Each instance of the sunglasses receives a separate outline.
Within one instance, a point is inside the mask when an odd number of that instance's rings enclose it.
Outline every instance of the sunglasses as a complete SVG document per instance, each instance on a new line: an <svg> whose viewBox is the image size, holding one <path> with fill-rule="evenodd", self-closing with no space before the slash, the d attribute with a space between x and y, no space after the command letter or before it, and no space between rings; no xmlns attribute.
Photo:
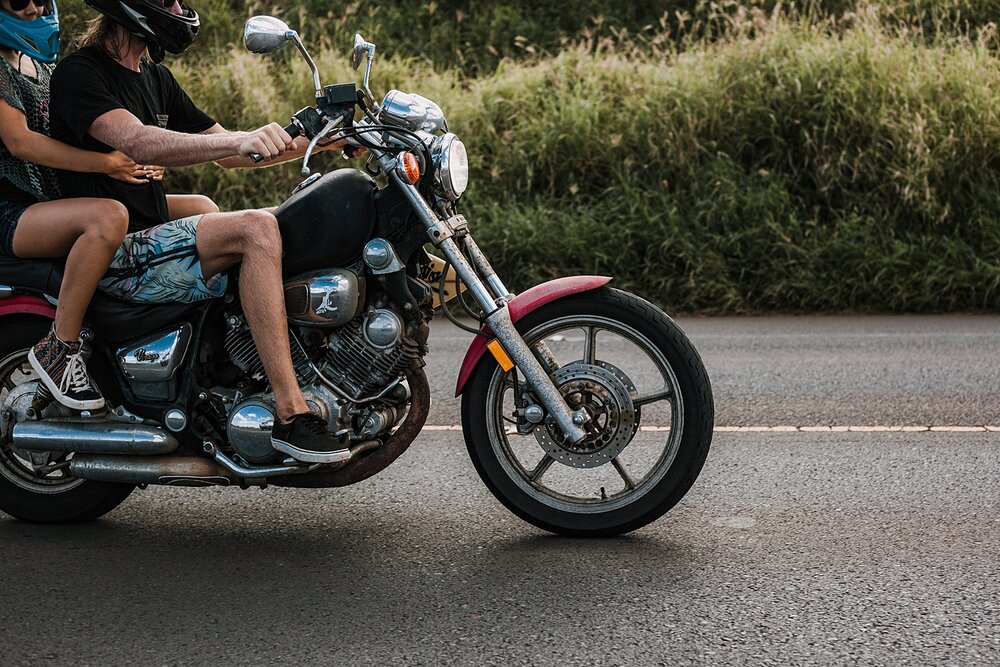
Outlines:
<svg viewBox="0 0 1000 667"><path fill-rule="evenodd" d="M30 2L40 9L48 6L50 0L8 0L11 11L18 12L24 10Z"/></svg>

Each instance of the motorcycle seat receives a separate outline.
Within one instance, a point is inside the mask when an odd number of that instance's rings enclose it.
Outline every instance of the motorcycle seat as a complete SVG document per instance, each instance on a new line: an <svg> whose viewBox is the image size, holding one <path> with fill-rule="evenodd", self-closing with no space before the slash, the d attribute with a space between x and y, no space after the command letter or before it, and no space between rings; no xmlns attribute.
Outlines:
<svg viewBox="0 0 1000 667"><path fill-rule="evenodd" d="M118 343L133 339L180 321L209 302L149 304L130 303L111 296L98 290L92 299L86 315L86 324L100 337L113 343ZM0 284L12 287L19 287L54 296L58 295L62 279L63 260L23 259L0 257Z"/></svg>

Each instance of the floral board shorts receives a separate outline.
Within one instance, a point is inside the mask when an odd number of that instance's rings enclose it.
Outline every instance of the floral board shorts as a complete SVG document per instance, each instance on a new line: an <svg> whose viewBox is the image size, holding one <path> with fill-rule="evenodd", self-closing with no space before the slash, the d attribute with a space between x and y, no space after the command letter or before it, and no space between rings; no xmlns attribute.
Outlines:
<svg viewBox="0 0 1000 667"><path fill-rule="evenodd" d="M101 290L120 299L141 303L191 302L218 297L225 294L228 279L223 273L207 279L203 276L195 244L197 227L202 215L197 215L169 222L127 235L116 252L109 269L98 285Z"/></svg>

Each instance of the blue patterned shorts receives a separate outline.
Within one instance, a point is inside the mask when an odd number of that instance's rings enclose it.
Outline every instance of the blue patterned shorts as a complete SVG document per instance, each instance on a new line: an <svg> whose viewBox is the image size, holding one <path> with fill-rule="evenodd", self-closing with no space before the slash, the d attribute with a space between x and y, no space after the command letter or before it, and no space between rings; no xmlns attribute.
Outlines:
<svg viewBox="0 0 1000 667"><path fill-rule="evenodd" d="M202 215L197 215L169 222L127 235L116 252L109 269L99 284L100 290L123 300L141 303L192 302L218 297L224 294L227 286L227 276L220 274L206 279L203 275L195 244L197 227Z"/></svg>

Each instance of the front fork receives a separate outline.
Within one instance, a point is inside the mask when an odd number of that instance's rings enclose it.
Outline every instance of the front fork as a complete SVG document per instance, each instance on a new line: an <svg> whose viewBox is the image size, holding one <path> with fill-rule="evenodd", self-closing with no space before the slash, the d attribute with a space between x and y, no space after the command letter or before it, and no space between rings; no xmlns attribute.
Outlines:
<svg viewBox="0 0 1000 667"><path fill-rule="evenodd" d="M396 169L382 169L396 182L425 223L432 243L443 252L486 315L485 319L490 329L502 345L504 350L524 376L526 382L570 443L575 444L583 440L586 434L583 426L591 419L584 409L572 410L548 375L556 369L545 369L515 328L509 312L508 301L515 296L508 291L468 232L465 217L458 215L442 221L427 204L414 186L397 173ZM552 356L542 342L538 344L544 347L539 352L545 358L552 360ZM464 252L456 239L463 239Z"/></svg>

